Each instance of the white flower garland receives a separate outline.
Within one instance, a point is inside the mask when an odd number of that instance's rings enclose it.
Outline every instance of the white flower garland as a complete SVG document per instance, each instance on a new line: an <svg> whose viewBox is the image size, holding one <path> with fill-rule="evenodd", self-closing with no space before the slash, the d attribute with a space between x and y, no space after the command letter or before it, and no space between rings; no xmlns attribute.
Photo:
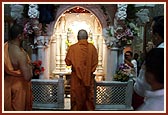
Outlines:
<svg viewBox="0 0 168 115"><path fill-rule="evenodd" d="M135 36L139 36L139 30L137 26L134 23L130 22L132 23L127 23L126 24L125 19L127 16L126 11L127 5L125 4L118 4L118 8L114 19L114 26L109 26L108 28L104 28L103 30L103 34L105 42L105 44L106 44L108 48L117 47L123 47L128 44L132 44L132 40L134 37Z"/></svg>
<svg viewBox="0 0 168 115"><path fill-rule="evenodd" d="M110 28L104 28L103 30L103 34L105 42L105 44L108 46L106 47L111 47L116 46L116 42L118 42L118 41L114 36L114 30L113 26L108 27Z"/></svg>
<svg viewBox="0 0 168 115"><path fill-rule="evenodd" d="M116 15L117 16L117 20L125 20L126 16L127 18L127 12L126 14L127 8L127 4L118 4L117 7L118 7Z"/></svg>
<svg viewBox="0 0 168 115"><path fill-rule="evenodd" d="M31 18L39 18L39 16L38 5L34 4L30 4L29 7L28 16Z"/></svg>

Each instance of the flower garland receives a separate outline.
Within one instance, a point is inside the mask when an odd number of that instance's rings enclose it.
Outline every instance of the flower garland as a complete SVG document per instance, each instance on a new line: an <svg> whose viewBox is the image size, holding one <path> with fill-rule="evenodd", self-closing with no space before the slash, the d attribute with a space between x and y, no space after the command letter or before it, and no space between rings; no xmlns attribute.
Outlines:
<svg viewBox="0 0 168 115"><path fill-rule="evenodd" d="M103 34L105 42L105 44L106 44L108 48L115 47L117 42L118 42L116 38L114 36L114 30L113 26L108 27L110 28L104 28L103 30Z"/></svg>
<svg viewBox="0 0 168 115"><path fill-rule="evenodd" d="M123 82L128 81L131 73L131 68L126 64L123 63L119 65L119 67L114 76L113 79L117 81L122 81Z"/></svg>
<svg viewBox="0 0 168 115"><path fill-rule="evenodd" d="M71 43L67 38L65 42L67 46L67 47L71 46L72 43Z"/></svg>
<svg viewBox="0 0 168 115"><path fill-rule="evenodd" d="M69 28L67 30L67 38L65 42L67 46L67 48L71 45L72 45L71 41L69 39L70 35L74 32L71 31L73 30Z"/></svg>
<svg viewBox="0 0 168 115"><path fill-rule="evenodd" d="M31 18L39 18L39 16L38 5L36 4L31 4L29 5L28 16Z"/></svg>
<svg viewBox="0 0 168 115"><path fill-rule="evenodd" d="M129 44L132 44L132 41L134 37L135 33L135 31L137 35L138 33L137 31L139 30L132 30L129 28L128 27L124 29L123 27L119 27L115 30L113 26L110 27L103 30L103 35L105 40L105 44L106 44L108 48L117 47L123 47Z"/></svg>
<svg viewBox="0 0 168 115"><path fill-rule="evenodd" d="M108 48L117 47L123 47L127 45L131 45L134 38L140 36L140 31L138 27L132 22L124 22L127 24L119 26L116 27L116 28L113 26L108 27L110 28L104 28L103 30L103 34L105 42L105 44L106 44Z"/></svg>
<svg viewBox="0 0 168 115"><path fill-rule="evenodd" d="M118 4L117 7L118 7L117 11L115 15L114 21L114 25L112 26L107 27L109 28L104 28L103 30L103 34L105 42L105 44L106 44L108 48L117 47L123 48L124 47L127 45L131 45L133 40L136 37L134 36L139 36L139 30L137 26L132 22L128 22L126 19L127 15L126 10L127 12L127 4Z"/></svg>
<svg viewBox="0 0 168 115"><path fill-rule="evenodd" d="M140 29L132 22L126 22L133 35L131 36L140 36Z"/></svg>
<svg viewBox="0 0 168 115"><path fill-rule="evenodd" d="M91 31L89 32L88 41L89 43L94 44L93 37L93 35Z"/></svg>

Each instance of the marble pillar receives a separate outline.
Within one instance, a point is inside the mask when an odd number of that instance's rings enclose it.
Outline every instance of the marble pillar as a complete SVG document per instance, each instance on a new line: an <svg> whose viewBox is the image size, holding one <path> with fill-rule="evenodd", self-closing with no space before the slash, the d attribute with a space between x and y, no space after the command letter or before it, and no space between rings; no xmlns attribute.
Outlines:
<svg viewBox="0 0 168 115"><path fill-rule="evenodd" d="M67 34L66 33L62 33L61 42L60 41L61 45L60 50L61 51L60 60L60 71L63 72L66 70L65 58L66 54L66 46L65 41L67 37Z"/></svg>
<svg viewBox="0 0 168 115"><path fill-rule="evenodd" d="M57 34L56 37L57 35L56 40L56 59L55 57L56 63L56 67L54 71L59 72L60 70L60 62L61 58L60 60L61 55L60 57L61 53L60 54L61 50L60 52L61 44L61 34Z"/></svg>
<svg viewBox="0 0 168 115"><path fill-rule="evenodd" d="M42 62L41 68L42 67L46 68L45 69L45 71L44 72L40 74L39 79L49 79L49 61L50 57L49 56L50 54L48 42L49 38L48 36L39 36L35 39L37 39L37 44L38 42L37 49L37 60L41 60Z"/></svg>
<svg viewBox="0 0 168 115"><path fill-rule="evenodd" d="M97 51L99 50L98 47L98 38L96 34L93 34L94 46L96 47Z"/></svg>
<svg viewBox="0 0 168 115"><path fill-rule="evenodd" d="M57 48L56 37L58 36L55 35L53 36L51 37L53 37L51 42L50 45L50 61L49 59L50 63L50 72L51 74L54 70L55 72L56 66L56 56Z"/></svg>
<svg viewBox="0 0 168 115"><path fill-rule="evenodd" d="M50 46L49 44L46 48L45 46L45 50L44 54L45 52L44 56L45 54L44 61L44 65L45 69L44 74L44 79L49 79L50 77L50 71L49 73L50 67L50 61L49 63L50 57Z"/></svg>
<svg viewBox="0 0 168 115"><path fill-rule="evenodd" d="M117 69L118 65L118 53L119 49L117 47L113 47L107 50L107 70L106 74L107 72L106 76L106 80L109 81L113 80L113 77Z"/></svg>
<svg viewBox="0 0 168 115"><path fill-rule="evenodd" d="M44 67L44 57L45 59L44 55L45 57L44 52L44 46L42 45L38 45L37 48L37 60L41 60L42 62L41 68L42 67ZM44 73L41 73L39 77L39 79L43 79L44 77Z"/></svg>
<svg viewBox="0 0 168 115"><path fill-rule="evenodd" d="M103 40L102 42L103 39L98 35L97 34L98 46L98 63L97 72L99 73L103 73L102 60L102 53L103 49L102 51L103 45Z"/></svg>
<svg viewBox="0 0 168 115"><path fill-rule="evenodd" d="M118 48L118 65L122 63L124 63L124 50L123 52L124 48L120 48L119 50Z"/></svg>
<svg viewBox="0 0 168 115"><path fill-rule="evenodd" d="M32 48L32 52L31 57L32 62L36 61L37 59L36 49L37 50L36 48Z"/></svg>

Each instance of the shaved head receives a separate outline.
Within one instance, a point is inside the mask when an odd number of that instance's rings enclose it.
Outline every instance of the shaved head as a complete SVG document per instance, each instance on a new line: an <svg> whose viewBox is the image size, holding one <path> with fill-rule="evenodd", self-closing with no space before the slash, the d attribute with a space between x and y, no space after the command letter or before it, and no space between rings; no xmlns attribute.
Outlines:
<svg viewBox="0 0 168 115"><path fill-rule="evenodd" d="M78 40L84 39L88 39L88 34L86 30L83 29L79 30L79 31L77 36Z"/></svg>

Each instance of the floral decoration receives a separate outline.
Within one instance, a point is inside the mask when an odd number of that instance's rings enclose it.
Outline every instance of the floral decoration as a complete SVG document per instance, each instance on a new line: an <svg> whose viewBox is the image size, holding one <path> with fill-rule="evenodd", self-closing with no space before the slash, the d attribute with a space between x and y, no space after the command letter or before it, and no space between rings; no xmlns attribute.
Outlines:
<svg viewBox="0 0 168 115"><path fill-rule="evenodd" d="M119 67L114 76L113 79L117 81L123 81L121 82L128 81L131 73L131 68L126 64L123 63L119 65Z"/></svg>
<svg viewBox="0 0 168 115"><path fill-rule="evenodd" d="M132 22L127 22L127 24L131 31L134 37L135 36L140 36L140 31L137 25Z"/></svg>
<svg viewBox="0 0 168 115"><path fill-rule="evenodd" d="M127 45L131 45L133 40L136 36L139 36L139 30L137 26L132 22L135 20L131 20L127 18L127 12L128 14L127 9L128 9L127 6L129 5L125 4L118 4L117 7L117 11L114 18L114 25L112 26L107 27L109 28L104 28L103 31L103 35L105 40L105 44L106 44L108 48L118 47L121 48L125 47Z"/></svg>
<svg viewBox="0 0 168 115"><path fill-rule="evenodd" d="M67 46L67 49L71 44L72 46L72 43L69 39L70 35L74 32L71 31L73 30L69 28L67 30L67 38L65 42Z"/></svg>
<svg viewBox="0 0 168 115"><path fill-rule="evenodd" d="M37 60L33 62L32 65L34 66L33 71L33 76L38 76L42 73L43 73L45 69L43 68L45 67L41 67L42 63L42 61L41 60Z"/></svg>
<svg viewBox="0 0 168 115"><path fill-rule="evenodd" d="M38 9L38 5L36 4L31 4L29 5L28 16L31 18L39 18L40 11L39 13Z"/></svg>
<svg viewBox="0 0 168 115"><path fill-rule="evenodd" d="M90 30L88 37L88 42L92 44L94 44L93 38L93 34Z"/></svg>
<svg viewBox="0 0 168 115"><path fill-rule="evenodd" d="M67 47L71 46L72 43L68 40L70 39L66 39L65 44L66 42Z"/></svg>
<svg viewBox="0 0 168 115"><path fill-rule="evenodd" d="M112 26L108 27L110 28L106 28L103 30L103 34L105 41L105 42L108 48L115 47L123 47L127 45L131 45L133 40L136 36L139 36L139 29L135 24L131 22L132 23L127 23L124 27L120 26L119 26L116 28Z"/></svg>

